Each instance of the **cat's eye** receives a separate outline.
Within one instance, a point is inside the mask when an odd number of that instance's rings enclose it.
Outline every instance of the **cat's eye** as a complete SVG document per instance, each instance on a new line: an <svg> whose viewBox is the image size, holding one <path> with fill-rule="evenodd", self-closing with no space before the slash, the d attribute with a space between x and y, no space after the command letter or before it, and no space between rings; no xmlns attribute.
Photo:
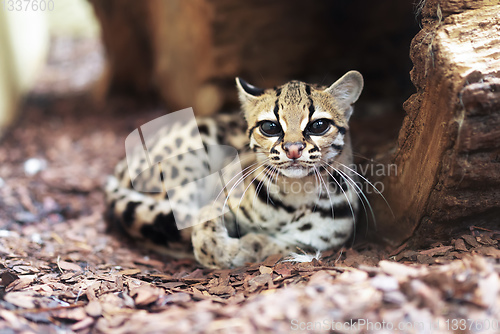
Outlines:
<svg viewBox="0 0 500 334"><path fill-rule="evenodd" d="M322 135L326 133L330 128L330 121L326 119L320 119L312 122L308 125L307 130L310 134L315 135Z"/></svg>
<svg viewBox="0 0 500 334"><path fill-rule="evenodd" d="M274 122L270 121L263 121L260 125L260 129L262 133L266 136L278 136L282 134L282 130L280 126Z"/></svg>

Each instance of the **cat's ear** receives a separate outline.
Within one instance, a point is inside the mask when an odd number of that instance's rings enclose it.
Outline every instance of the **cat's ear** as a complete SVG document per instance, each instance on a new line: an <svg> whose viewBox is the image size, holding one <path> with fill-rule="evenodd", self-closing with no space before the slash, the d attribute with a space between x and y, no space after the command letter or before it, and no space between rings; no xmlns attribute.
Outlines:
<svg viewBox="0 0 500 334"><path fill-rule="evenodd" d="M239 98L241 103L244 105L249 102L253 101L257 97L263 94L265 90L254 86L250 84L238 77L236 79L236 83L238 91Z"/></svg>
<svg viewBox="0 0 500 334"><path fill-rule="evenodd" d="M332 96L335 100L336 105L337 105L344 110L346 118L349 119L353 111L352 105L357 101L360 95L363 88L363 78L361 74L357 71L349 71L324 91Z"/></svg>

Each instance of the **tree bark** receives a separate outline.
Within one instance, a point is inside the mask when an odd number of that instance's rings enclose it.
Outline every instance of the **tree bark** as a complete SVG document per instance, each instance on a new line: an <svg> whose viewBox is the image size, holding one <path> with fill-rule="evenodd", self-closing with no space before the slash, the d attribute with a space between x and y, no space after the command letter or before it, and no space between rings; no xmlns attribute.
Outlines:
<svg viewBox="0 0 500 334"><path fill-rule="evenodd" d="M498 228L500 224L500 7L498 1L438 0L428 0L422 11L424 27L416 36L412 42L410 53L414 66L410 77L418 91L403 104L407 114L400 132L396 151L389 161L397 165L397 175L385 176L380 181L386 186L383 193L394 213L394 217L380 196L373 196L372 201L378 216L378 235L395 246L409 239L409 246L422 246L451 238L455 234L472 225Z"/></svg>

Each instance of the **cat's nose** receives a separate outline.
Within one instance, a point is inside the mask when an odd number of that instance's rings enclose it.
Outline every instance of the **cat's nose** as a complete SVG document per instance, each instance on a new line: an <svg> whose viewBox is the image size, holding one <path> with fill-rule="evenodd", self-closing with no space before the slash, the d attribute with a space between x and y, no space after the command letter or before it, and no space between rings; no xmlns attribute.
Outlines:
<svg viewBox="0 0 500 334"><path fill-rule="evenodd" d="M300 158L305 147L305 144L301 142L297 142L291 143L289 142L284 144L283 149L285 150L286 154L289 159L296 159Z"/></svg>

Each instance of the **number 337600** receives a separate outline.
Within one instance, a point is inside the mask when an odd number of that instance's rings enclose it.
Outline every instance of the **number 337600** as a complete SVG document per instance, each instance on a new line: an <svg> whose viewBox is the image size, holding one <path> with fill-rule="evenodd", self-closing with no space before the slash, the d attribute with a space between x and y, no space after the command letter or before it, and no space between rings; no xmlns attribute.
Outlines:
<svg viewBox="0 0 500 334"><path fill-rule="evenodd" d="M2 0L2 6L4 10L11 11L50 11L54 10L54 0Z"/></svg>

